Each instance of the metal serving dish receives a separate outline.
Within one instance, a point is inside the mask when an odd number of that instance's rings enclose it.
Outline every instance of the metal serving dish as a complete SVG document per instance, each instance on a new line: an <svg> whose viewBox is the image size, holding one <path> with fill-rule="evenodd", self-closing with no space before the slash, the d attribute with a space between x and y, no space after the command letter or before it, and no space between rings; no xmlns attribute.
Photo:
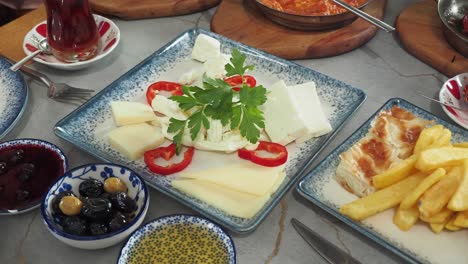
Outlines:
<svg viewBox="0 0 468 264"><path fill-rule="evenodd" d="M340 14L332 15L306 16L283 12L269 7L262 3L261 0L248 0L257 7L266 17L274 22L289 28L301 30L314 31L333 29L345 26L351 23L358 18L356 15L348 11ZM371 2L373 0L370 0L357 8L361 9Z"/></svg>
<svg viewBox="0 0 468 264"><path fill-rule="evenodd" d="M468 12L468 0L438 0L438 13L442 21L445 26L444 34L447 40L456 50L460 52L463 56L468 57L468 37L462 33L458 27L458 24Z"/></svg>

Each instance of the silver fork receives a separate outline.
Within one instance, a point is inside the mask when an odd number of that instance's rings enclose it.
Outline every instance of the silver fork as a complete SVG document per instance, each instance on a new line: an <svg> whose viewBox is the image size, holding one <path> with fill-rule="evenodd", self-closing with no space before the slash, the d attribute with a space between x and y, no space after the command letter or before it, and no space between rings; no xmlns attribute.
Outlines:
<svg viewBox="0 0 468 264"><path fill-rule="evenodd" d="M78 101L83 102L87 100L91 97L94 90L81 88L76 88L64 83L55 83L52 81L45 75L30 68L26 66L22 66L20 70L30 76L34 78L43 82L48 88L47 93L48 97L53 99L57 101L67 102L68 101Z"/></svg>

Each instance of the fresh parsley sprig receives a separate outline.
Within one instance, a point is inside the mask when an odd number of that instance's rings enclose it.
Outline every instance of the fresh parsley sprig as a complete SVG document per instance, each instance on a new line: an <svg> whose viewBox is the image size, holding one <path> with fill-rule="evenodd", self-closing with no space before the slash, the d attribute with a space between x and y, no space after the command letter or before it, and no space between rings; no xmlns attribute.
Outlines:
<svg viewBox="0 0 468 264"><path fill-rule="evenodd" d="M195 140L202 128L208 130L210 126L209 118L216 120L220 120L223 126L230 124L231 129L239 129L242 136L252 143L256 143L260 136L261 131L265 126L263 113L258 107L266 102L266 90L263 86L249 87L245 83L241 84L239 92L234 92L231 86L222 79L214 79L204 76L203 81L203 88L195 86L183 86L182 88L184 95L180 96L172 96L170 99L178 103L180 108L185 111L193 112L187 120L179 120L171 117L168 129L168 133L175 133L173 140L177 148L177 153L179 153L182 145L183 137L186 127L190 132L191 139ZM254 65L250 65L244 66L246 55L242 54L235 48L231 54L230 62L224 66L228 76L240 75L243 81L243 76L247 70L253 70Z"/></svg>

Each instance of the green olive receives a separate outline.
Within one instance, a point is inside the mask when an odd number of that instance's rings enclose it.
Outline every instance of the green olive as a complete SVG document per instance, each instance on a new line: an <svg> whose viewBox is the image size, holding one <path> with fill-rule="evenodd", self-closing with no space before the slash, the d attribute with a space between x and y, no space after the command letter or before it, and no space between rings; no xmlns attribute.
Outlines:
<svg viewBox="0 0 468 264"><path fill-rule="evenodd" d="M119 178L115 177L111 177L111 178L106 179L104 183L104 188L105 192L111 193L126 192L127 192L127 187L123 181Z"/></svg>
<svg viewBox="0 0 468 264"><path fill-rule="evenodd" d="M81 210L83 204L82 204L81 200L74 196L64 196L61 200L59 204L59 207L63 214L70 216L72 216L80 214Z"/></svg>

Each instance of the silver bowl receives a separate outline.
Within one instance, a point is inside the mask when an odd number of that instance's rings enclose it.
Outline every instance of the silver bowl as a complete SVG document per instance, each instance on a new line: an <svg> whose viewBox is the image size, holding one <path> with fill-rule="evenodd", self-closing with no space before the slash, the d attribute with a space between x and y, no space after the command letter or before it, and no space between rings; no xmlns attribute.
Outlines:
<svg viewBox="0 0 468 264"><path fill-rule="evenodd" d="M352 23L353 21L357 19L356 15L352 13L347 11L339 14L333 15L316 15L318 16L310 15L312 16L301 15L283 12L269 7L262 3L261 0L248 0L256 6L265 16L267 18L278 24L282 25L286 27L299 30L314 31L333 29L342 27ZM370 0L357 8L361 9L371 2L373 0Z"/></svg>
<svg viewBox="0 0 468 264"><path fill-rule="evenodd" d="M443 31L446 38L450 45L464 56L468 58L468 36L462 33L459 24L465 15L468 14L468 0L438 0L438 13L445 27Z"/></svg>

